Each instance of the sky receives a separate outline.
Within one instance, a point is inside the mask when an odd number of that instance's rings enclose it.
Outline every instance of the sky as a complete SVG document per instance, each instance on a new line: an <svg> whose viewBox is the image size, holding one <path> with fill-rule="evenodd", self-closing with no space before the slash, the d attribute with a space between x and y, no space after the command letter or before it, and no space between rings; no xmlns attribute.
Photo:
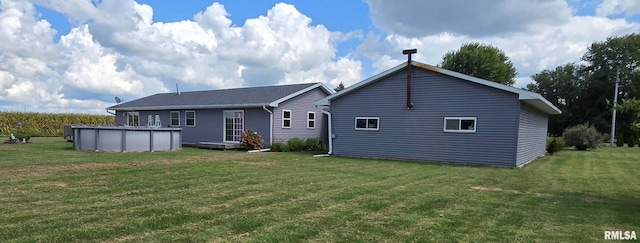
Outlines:
<svg viewBox="0 0 640 243"><path fill-rule="evenodd" d="M153 0L0 0L0 111L107 114L105 108L114 105L116 95L126 102L157 93L201 90L299 83L322 82L333 89L341 82L348 86L407 61L402 49L419 49L413 59L431 65L439 65L444 54L458 49L463 43L478 42L494 46L504 51L518 70L515 87L522 87L531 81L530 75L571 62L579 62L591 43L603 41L608 37L636 33L640 30L640 1L636 0L446 0L305 0L277 1L265 0L177 1Z"/></svg>

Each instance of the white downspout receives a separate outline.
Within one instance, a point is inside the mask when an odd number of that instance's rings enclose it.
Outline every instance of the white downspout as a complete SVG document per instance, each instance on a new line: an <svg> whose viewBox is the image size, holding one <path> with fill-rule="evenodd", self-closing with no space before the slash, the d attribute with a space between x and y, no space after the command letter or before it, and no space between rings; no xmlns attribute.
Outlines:
<svg viewBox="0 0 640 243"><path fill-rule="evenodd" d="M332 154L332 117L330 112L318 108L320 111L328 116L328 146L329 150L327 154L318 155L314 155L314 157L319 157L328 156Z"/></svg>
<svg viewBox="0 0 640 243"><path fill-rule="evenodd" d="M270 128L269 141L270 147L273 142L273 112L266 108L266 105L263 105L263 110L267 111L270 115Z"/></svg>

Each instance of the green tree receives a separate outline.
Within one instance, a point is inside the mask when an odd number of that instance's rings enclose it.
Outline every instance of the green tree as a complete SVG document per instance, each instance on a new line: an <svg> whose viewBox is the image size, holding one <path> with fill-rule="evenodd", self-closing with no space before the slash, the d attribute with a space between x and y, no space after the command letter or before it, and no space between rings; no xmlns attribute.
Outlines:
<svg viewBox="0 0 640 243"><path fill-rule="evenodd" d="M462 73L472 76L512 86L515 82L514 78L517 74L517 70L503 51L493 46L474 42L472 43L466 43L461 46L459 50L447 52L444 56L440 66L445 69Z"/></svg>
<svg viewBox="0 0 640 243"><path fill-rule="evenodd" d="M614 105L612 102L616 77L619 69L620 85L619 100L627 100L640 97L640 34L631 34L626 36L610 37L605 41L592 43L582 58L583 65L567 64L551 70L545 70L532 76L535 83L527 85L527 90L537 92L562 110L564 114L557 116L549 116L549 132L557 136L563 129L579 124L588 123L592 125L601 133L609 133L611 128L611 112ZM629 135L630 129L629 124L633 124L635 117L630 113L621 112L617 118L616 127L617 133L625 133L625 136Z"/></svg>
<svg viewBox="0 0 640 243"><path fill-rule="evenodd" d="M582 59L586 64L583 71L588 74L584 83L581 87L581 104L583 109L590 112L584 116L588 118L588 122L593 125L601 132L607 132L611 127L611 114L614 86L619 69L620 87L619 99L623 100L635 98L640 96L640 73L638 70L640 63L640 34L632 34L623 36L611 37L601 42L596 42L590 45L587 52L583 55ZM622 114L617 118L620 128L624 131L629 131L628 123L629 125L634 118L628 114Z"/></svg>
<svg viewBox="0 0 640 243"><path fill-rule="evenodd" d="M344 89L345 87L343 83L344 82L340 82L340 84L335 88L333 89L337 92L338 92Z"/></svg>
<svg viewBox="0 0 640 243"><path fill-rule="evenodd" d="M546 99L560 109L564 113L561 115L549 117L549 133L555 136L560 136L565 128L577 125L583 122L580 118L583 117L585 112L580 105L581 90L579 86L584 82L584 78L581 67L573 63L568 63L563 66L559 66L553 70L545 70L530 77L536 82L527 85L527 90L539 93Z"/></svg>

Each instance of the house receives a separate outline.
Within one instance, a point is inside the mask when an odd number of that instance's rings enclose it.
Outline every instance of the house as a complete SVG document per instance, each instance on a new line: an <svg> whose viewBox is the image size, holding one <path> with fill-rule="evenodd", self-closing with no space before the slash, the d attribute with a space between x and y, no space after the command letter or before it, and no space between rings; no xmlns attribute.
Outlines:
<svg viewBox="0 0 640 243"><path fill-rule="evenodd" d="M177 127L182 128L182 144L195 144L203 142L212 143L239 143L241 139L241 133L246 130L251 130L258 133L264 141L265 146L269 146L275 139L286 141L291 138L296 137L300 138L325 137L327 133L327 123L324 116L318 112L313 103L333 92L322 83L301 84L257 87L157 94L109 107L106 109L115 111L117 124L124 126L152 126L156 116L158 116L162 127Z"/></svg>
<svg viewBox="0 0 640 243"><path fill-rule="evenodd" d="M327 113L330 120L330 154L346 156L430 161L510 167L522 166L545 154L546 146L548 115L561 114L559 109L546 100L539 94L481 79L417 62L409 61L353 85L314 103Z"/></svg>

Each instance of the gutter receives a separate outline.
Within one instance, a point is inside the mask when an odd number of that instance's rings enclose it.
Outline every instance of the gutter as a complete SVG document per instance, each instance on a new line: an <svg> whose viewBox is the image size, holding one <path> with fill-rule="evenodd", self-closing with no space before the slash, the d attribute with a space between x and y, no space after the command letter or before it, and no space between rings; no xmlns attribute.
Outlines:
<svg viewBox="0 0 640 243"><path fill-rule="evenodd" d="M333 141L332 134L332 117L331 113L322 109L320 109L316 107L317 109L328 116L328 146L329 150L327 154L321 154L312 156L315 157L323 157L330 156L332 153L332 139Z"/></svg>
<svg viewBox="0 0 640 243"><path fill-rule="evenodd" d="M108 113L115 116L117 114L115 113L110 112L108 108L106 109L105 109L107 113Z"/></svg>
<svg viewBox="0 0 640 243"><path fill-rule="evenodd" d="M273 112L266 108L266 105L263 105L262 108L270 114L270 128L269 141L269 145L270 147L273 142Z"/></svg>

